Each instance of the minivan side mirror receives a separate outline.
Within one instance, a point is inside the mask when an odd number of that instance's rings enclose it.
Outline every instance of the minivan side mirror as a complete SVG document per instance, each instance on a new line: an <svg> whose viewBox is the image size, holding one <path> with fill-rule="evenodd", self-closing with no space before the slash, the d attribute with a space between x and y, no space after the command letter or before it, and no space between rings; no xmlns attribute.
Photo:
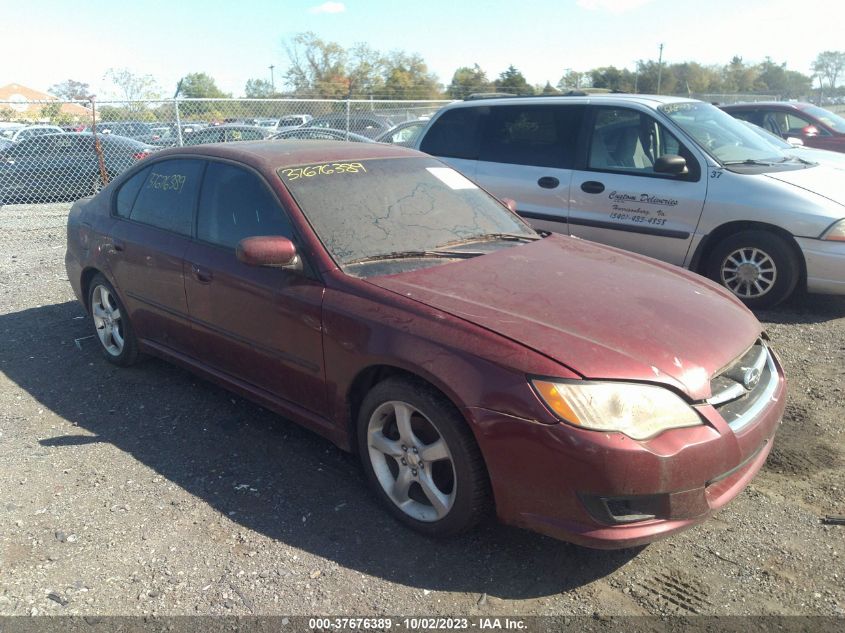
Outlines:
<svg viewBox="0 0 845 633"><path fill-rule="evenodd" d="M257 236L242 239L238 244L236 250L236 256L238 260L247 265L254 266L301 269L301 261L296 251L296 247L290 239L280 236Z"/></svg>
<svg viewBox="0 0 845 633"><path fill-rule="evenodd" d="M501 201L510 211L516 213L517 209L517 205L516 201L510 198L502 198Z"/></svg>
<svg viewBox="0 0 845 633"><path fill-rule="evenodd" d="M686 175L688 171L686 160L682 156L671 154L664 154L656 159L653 167L655 172L674 175Z"/></svg>

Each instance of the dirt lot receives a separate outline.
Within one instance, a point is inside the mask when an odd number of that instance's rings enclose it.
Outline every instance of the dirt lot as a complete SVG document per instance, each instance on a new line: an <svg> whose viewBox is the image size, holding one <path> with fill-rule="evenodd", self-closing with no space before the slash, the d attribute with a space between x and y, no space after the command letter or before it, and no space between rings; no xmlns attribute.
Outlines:
<svg viewBox="0 0 845 633"><path fill-rule="evenodd" d="M63 266L65 205L0 207L0 614L450 614L454 615L533 614L804 614L845 615L845 527L822 525L820 516L845 513L845 396L845 298L811 297L760 315L785 363L791 384L788 411L765 469L739 498L703 526L645 548L618 552L591 551L495 524L453 541L434 542L402 528L376 506L355 460L318 437L177 368L154 359L124 371L102 360L81 307L74 301Z"/></svg>

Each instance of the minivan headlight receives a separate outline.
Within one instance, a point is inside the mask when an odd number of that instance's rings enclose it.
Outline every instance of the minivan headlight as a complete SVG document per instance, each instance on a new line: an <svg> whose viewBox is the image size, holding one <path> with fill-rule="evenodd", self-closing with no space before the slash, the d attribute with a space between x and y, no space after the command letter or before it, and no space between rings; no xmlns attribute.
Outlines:
<svg viewBox="0 0 845 633"><path fill-rule="evenodd" d="M828 229L824 233L821 238L822 240L839 241L845 241L845 218L835 223Z"/></svg>
<svg viewBox="0 0 845 633"><path fill-rule="evenodd" d="M678 396L667 389L653 385L613 382L592 382L588 381L562 382L534 379L532 384L548 407L562 420L585 429L620 432L636 440L648 439L668 429L696 426L703 423L698 414Z"/></svg>

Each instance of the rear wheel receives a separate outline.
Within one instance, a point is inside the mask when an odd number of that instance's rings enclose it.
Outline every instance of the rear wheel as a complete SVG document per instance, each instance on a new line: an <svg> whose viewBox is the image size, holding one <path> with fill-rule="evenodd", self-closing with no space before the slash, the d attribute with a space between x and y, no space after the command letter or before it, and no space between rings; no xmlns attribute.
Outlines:
<svg viewBox="0 0 845 633"><path fill-rule="evenodd" d="M137 341L130 323L128 315L112 286L102 275L97 274L93 279L90 285L89 300L89 309L97 340L100 344L101 350L106 359L117 365L128 366L137 361L139 355Z"/></svg>
<svg viewBox="0 0 845 633"><path fill-rule="evenodd" d="M371 486L390 511L403 522L421 532L435 536L452 535L471 529L488 513L492 505L489 482L481 453L468 427L453 405L442 395L424 383L402 378L390 378L374 387L365 398L358 419L358 447L363 466Z"/></svg>
<svg viewBox="0 0 845 633"><path fill-rule="evenodd" d="M796 287L800 273L799 260L791 246L782 238L774 233L758 230L741 231L725 239L716 246L710 255L707 272L709 277L725 287L750 308L765 308L774 306L788 298Z"/></svg>

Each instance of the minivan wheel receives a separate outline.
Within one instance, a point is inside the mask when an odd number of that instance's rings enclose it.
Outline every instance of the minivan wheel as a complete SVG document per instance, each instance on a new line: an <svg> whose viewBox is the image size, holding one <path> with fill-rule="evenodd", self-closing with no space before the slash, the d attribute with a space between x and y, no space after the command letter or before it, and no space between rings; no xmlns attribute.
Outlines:
<svg viewBox="0 0 845 633"><path fill-rule="evenodd" d="M799 261L794 251L784 239L773 233L757 230L747 230L728 237L715 247L709 259L708 276L725 287L750 308L768 308L778 304L790 296L796 287L799 277Z"/></svg>
<svg viewBox="0 0 845 633"><path fill-rule="evenodd" d="M481 453L467 425L453 405L442 395L423 383L402 378L390 378L376 385L366 396L359 412L357 430L359 452L368 481L380 499L399 520L419 531L434 536L447 536L470 530L488 513L492 504L489 481Z"/></svg>
<svg viewBox="0 0 845 633"><path fill-rule="evenodd" d="M137 342L126 311L111 285L102 275L98 274L93 279L90 285L89 298L89 309L96 336L103 354L106 359L119 366L129 366L137 360L139 354Z"/></svg>

